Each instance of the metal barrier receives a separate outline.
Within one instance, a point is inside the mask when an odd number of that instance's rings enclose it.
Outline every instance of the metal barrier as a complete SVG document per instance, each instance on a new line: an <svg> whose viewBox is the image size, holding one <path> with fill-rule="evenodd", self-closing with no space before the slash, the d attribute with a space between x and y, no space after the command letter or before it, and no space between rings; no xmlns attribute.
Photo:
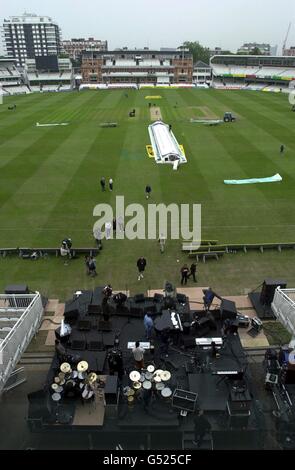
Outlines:
<svg viewBox="0 0 295 470"><path fill-rule="evenodd" d="M291 297L295 298L295 289L282 289L278 287L275 292L275 293L272 305L272 309L274 313L277 318L286 328L292 335L295 335L295 301Z"/></svg>
<svg viewBox="0 0 295 470"><path fill-rule="evenodd" d="M19 295L0 295L0 394L3 390L4 386L23 353L26 349L35 333L38 331L43 313L43 308L41 295L37 292L33 294Z"/></svg>

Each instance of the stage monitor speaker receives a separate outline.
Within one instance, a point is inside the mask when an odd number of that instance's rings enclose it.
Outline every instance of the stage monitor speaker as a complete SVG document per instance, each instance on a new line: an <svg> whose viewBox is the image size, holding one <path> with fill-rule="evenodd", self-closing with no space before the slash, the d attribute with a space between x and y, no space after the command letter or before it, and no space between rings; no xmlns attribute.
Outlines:
<svg viewBox="0 0 295 470"><path fill-rule="evenodd" d="M81 339L82 340L76 339L71 341L71 349L74 350L85 350L86 348L86 341Z"/></svg>
<svg viewBox="0 0 295 470"><path fill-rule="evenodd" d="M237 311L235 302L230 301L226 299L222 299L220 310L221 319L223 320L228 319L235 319L237 316Z"/></svg>
<svg viewBox="0 0 295 470"><path fill-rule="evenodd" d="M153 298L154 302L162 302L164 298L165 297L161 294L157 293L155 293Z"/></svg>
<svg viewBox="0 0 295 470"><path fill-rule="evenodd" d="M284 289L288 286L287 285L286 281L267 279L265 279L263 285L260 297L260 302L262 305L266 305L270 306L273 300L276 288L280 286L283 290Z"/></svg>
<svg viewBox="0 0 295 470"><path fill-rule="evenodd" d="M134 302L136 303L140 303L145 301L145 297L144 294L140 293L142 294L138 294L134 296Z"/></svg>
<svg viewBox="0 0 295 470"><path fill-rule="evenodd" d="M178 293L177 292L176 298L179 303L186 304L187 300L187 298L184 294Z"/></svg>

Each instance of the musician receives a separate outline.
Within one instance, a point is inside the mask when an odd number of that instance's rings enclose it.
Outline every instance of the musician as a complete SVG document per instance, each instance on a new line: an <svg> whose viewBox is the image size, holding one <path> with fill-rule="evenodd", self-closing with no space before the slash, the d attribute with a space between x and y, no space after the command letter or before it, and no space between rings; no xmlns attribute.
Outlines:
<svg viewBox="0 0 295 470"><path fill-rule="evenodd" d="M203 290L204 296L203 295L204 308L207 312L209 311L212 303L215 297L216 297L221 300L223 299L217 294L213 291L211 287L210 287L207 289Z"/></svg>
<svg viewBox="0 0 295 470"><path fill-rule="evenodd" d="M135 347L132 351L135 362L136 368L140 370L144 368L144 356L145 350L141 347L140 346L140 342L136 340Z"/></svg>
<svg viewBox="0 0 295 470"><path fill-rule="evenodd" d="M145 412L148 412L149 410L150 404L152 397L152 389L143 389L142 393L143 407Z"/></svg>
<svg viewBox="0 0 295 470"><path fill-rule="evenodd" d="M199 410L196 415L194 419L194 431L195 439L192 443L198 447L200 447L203 441L206 434L210 432L211 428L211 425L208 420L204 417L204 413L203 410Z"/></svg>

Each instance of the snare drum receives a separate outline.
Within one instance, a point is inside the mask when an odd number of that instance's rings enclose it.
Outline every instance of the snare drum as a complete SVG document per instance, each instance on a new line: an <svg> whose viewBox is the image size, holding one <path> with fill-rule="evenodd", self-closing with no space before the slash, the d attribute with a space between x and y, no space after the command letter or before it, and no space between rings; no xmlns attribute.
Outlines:
<svg viewBox="0 0 295 470"><path fill-rule="evenodd" d="M149 372L146 372L145 375L145 379L149 381L151 381L153 377L153 373Z"/></svg>

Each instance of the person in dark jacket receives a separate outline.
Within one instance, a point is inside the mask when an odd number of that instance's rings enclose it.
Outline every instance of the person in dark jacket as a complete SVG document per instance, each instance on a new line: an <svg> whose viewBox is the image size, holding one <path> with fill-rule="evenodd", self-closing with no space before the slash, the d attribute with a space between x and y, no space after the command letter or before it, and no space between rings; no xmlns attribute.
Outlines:
<svg viewBox="0 0 295 470"><path fill-rule="evenodd" d="M189 279L192 276L195 283L197 282L196 275L197 268L197 264L195 262L193 263L192 264L190 268L190 272L188 276Z"/></svg>
<svg viewBox="0 0 295 470"><path fill-rule="evenodd" d="M197 412L197 414L194 419L194 430L195 440L192 442L198 447L200 447L203 441L206 434L210 432L211 428L211 426L209 422L204 416L204 412L200 410L200 411Z"/></svg>
<svg viewBox="0 0 295 470"><path fill-rule="evenodd" d="M146 266L146 259L144 257L140 257L137 262L138 274L138 280L144 279L142 278L144 277L143 274L144 273Z"/></svg>
<svg viewBox="0 0 295 470"><path fill-rule="evenodd" d="M102 177L100 181L100 183L102 191L105 191L106 190L105 185L106 187L106 182L105 177Z"/></svg>
<svg viewBox="0 0 295 470"><path fill-rule="evenodd" d="M146 185L145 191L146 197L146 199L150 199L149 198L151 194L152 189L150 185Z"/></svg>
<svg viewBox="0 0 295 470"><path fill-rule="evenodd" d="M189 273L189 269L187 265L185 264L181 269L181 285L185 284L186 286L187 284L187 282Z"/></svg>

